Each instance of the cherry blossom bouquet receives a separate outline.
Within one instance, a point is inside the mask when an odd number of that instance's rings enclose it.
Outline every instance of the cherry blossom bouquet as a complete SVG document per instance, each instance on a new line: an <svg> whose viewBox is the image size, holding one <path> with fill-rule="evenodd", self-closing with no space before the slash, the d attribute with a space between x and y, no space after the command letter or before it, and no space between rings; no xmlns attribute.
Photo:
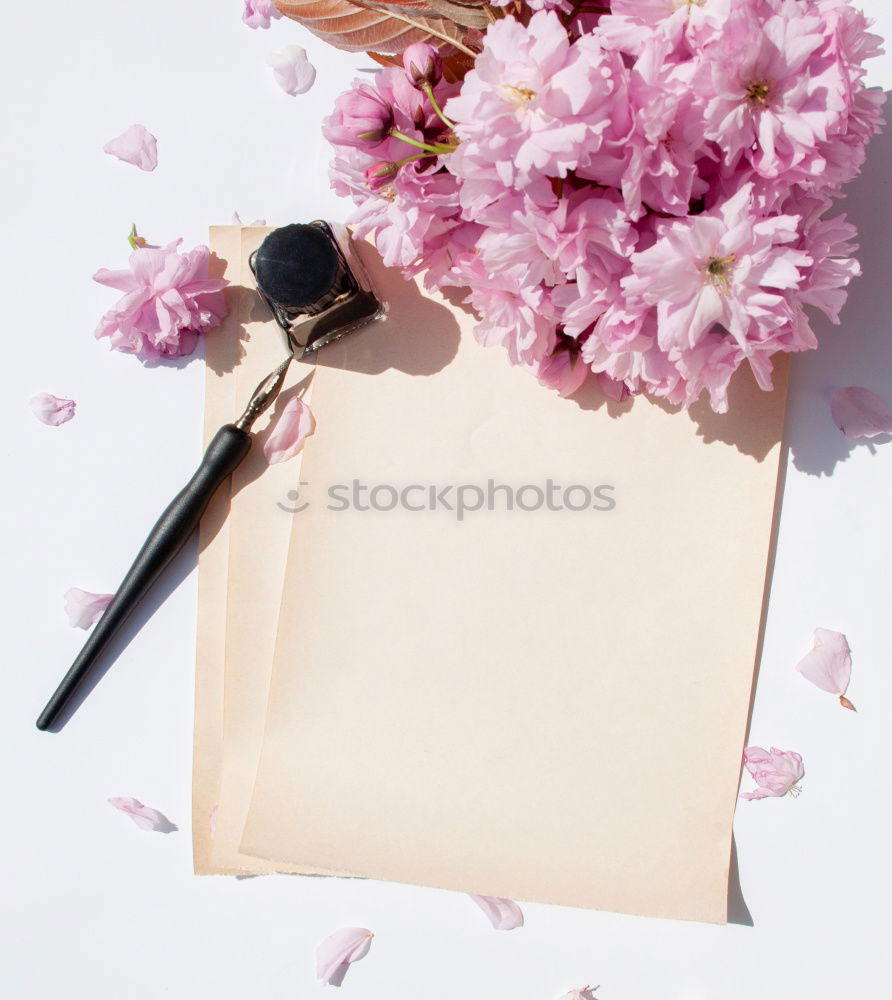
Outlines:
<svg viewBox="0 0 892 1000"><path fill-rule="evenodd" d="M834 201L863 165L866 143L882 126L883 92L865 87L863 62L882 51L866 17L846 0L502 0L488 4L436 0L430 11L413 2L374 9L396 11L397 36L383 46L385 67L341 96L323 130L336 151L330 174L335 189L358 206L352 221L360 235L371 234L386 263L423 278L427 288L466 288L482 344L503 346L510 360L566 396L594 377L614 399L642 391L687 406L706 392L713 409L724 412L731 375L747 360L761 388L771 389L772 355L817 347L807 308L815 307L837 324L850 281L858 274L854 227L834 211ZM301 20L300 3L285 2L282 11Z"/></svg>

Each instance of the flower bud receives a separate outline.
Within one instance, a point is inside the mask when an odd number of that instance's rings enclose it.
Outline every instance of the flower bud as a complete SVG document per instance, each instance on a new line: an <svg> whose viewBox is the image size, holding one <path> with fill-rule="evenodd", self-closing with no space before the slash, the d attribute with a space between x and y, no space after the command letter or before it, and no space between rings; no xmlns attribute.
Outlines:
<svg viewBox="0 0 892 1000"><path fill-rule="evenodd" d="M382 160L371 164L365 168L365 175L366 183L372 191L377 191L387 186L397 175L399 168L396 163L389 161Z"/></svg>
<svg viewBox="0 0 892 1000"><path fill-rule="evenodd" d="M334 112L323 130L325 135L333 144L360 148L378 145L388 137L393 127L393 107L375 89L367 84L362 85L342 95L336 100Z"/></svg>
<svg viewBox="0 0 892 1000"><path fill-rule="evenodd" d="M418 42L409 46L403 53L403 64L409 82L415 87L434 86L439 82L442 76L442 61L437 51L430 44Z"/></svg>

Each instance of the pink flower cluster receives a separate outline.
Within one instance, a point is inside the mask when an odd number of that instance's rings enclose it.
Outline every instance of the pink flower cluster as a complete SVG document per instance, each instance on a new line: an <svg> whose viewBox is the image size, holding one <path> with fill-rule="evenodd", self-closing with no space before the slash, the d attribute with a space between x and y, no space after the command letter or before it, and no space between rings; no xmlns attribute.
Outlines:
<svg viewBox="0 0 892 1000"><path fill-rule="evenodd" d="M510 360L567 396L593 376L615 398L642 391L687 406L705 392L718 412L727 409L727 383L745 360L763 389L771 388L772 355L816 347L807 307L815 307L837 323L850 280L859 273L853 227L831 209L843 186L860 171L869 138L881 129L882 90L865 88L862 63L881 51L864 15L842 0L611 0L608 13L575 13L573 4L538 0L497 19L486 31L473 67L459 84L444 82L439 57L429 46L414 45L404 55L404 68L386 68L340 97L325 130L334 147L333 186L355 200L358 234L372 233L387 263L424 276L428 287L464 286L479 317L479 341L505 347Z"/></svg>

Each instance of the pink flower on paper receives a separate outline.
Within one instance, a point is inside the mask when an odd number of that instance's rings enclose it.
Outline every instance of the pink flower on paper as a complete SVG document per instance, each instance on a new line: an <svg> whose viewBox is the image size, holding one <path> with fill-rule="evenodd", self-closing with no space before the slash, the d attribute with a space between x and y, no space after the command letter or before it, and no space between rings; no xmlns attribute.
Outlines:
<svg viewBox="0 0 892 1000"><path fill-rule="evenodd" d="M301 450L306 439L315 432L315 419L309 407L298 396L293 396L284 407L263 447L263 451L270 465L290 459Z"/></svg>
<svg viewBox="0 0 892 1000"><path fill-rule="evenodd" d="M75 414L76 404L74 400L58 397L46 392L42 392L32 397L30 401L30 406L35 415L42 423L52 426L59 426L71 420Z"/></svg>
<svg viewBox="0 0 892 1000"><path fill-rule="evenodd" d="M316 975L318 980L326 984L340 985L349 965L362 959L368 953L373 935L368 929L350 927L336 931L324 939L316 949Z"/></svg>
<svg viewBox="0 0 892 1000"><path fill-rule="evenodd" d="M306 93L314 84L316 77L316 70L309 60L305 49L297 45L288 45L270 53L267 57L267 64L272 67L275 80L284 91L291 96L295 96Z"/></svg>
<svg viewBox="0 0 892 1000"><path fill-rule="evenodd" d="M178 249L183 240L177 240L162 248L139 247L131 254L129 270L98 270L93 279L125 294L102 319L95 333L96 338L108 338L113 349L134 354L146 361L166 360L192 354L199 336L208 329L218 325L228 310L222 292L228 281L208 278L209 249L204 245L180 254Z"/></svg>
<svg viewBox="0 0 892 1000"><path fill-rule="evenodd" d="M552 11L539 11L526 27L510 16L497 21L485 32L483 49L463 83L460 95L450 100L444 110L457 124L461 157L450 157L446 166L466 178L478 172L505 186L523 187L540 175L564 177L578 162L587 141L590 145L609 122L608 101L615 100L612 62L596 47L586 52L572 45L558 15Z"/></svg>
<svg viewBox="0 0 892 1000"><path fill-rule="evenodd" d="M140 169L149 172L153 171L157 166L157 140L142 124L134 124L117 137L111 140L103 147L103 151L125 162L135 165Z"/></svg>
<svg viewBox="0 0 892 1000"><path fill-rule="evenodd" d="M744 765L759 787L754 791L741 793L741 799L754 800L769 797L780 797L790 794L795 797L800 793L798 782L802 779L804 772L801 756L797 752L780 750L773 747L769 750L754 746L744 749Z"/></svg>
<svg viewBox="0 0 892 1000"><path fill-rule="evenodd" d="M139 828L145 831L154 831L164 833L175 832L178 828L161 812L153 808L146 806L134 797L125 796L123 797L112 797L107 800L113 807L128 815Z"/></svg>
<svg viewBox="0 0 892 1000"><path fill-rule="evenodd" d="M848 437L854 439L871 438L886 434L892 434L892 410L884 398L866 388L857 386L835 389L831 396L831 414L838 428Z"/></svg>
<svg viewBox="0 0 892 1000"><path fill-rule="evenodd" d="M749 355L762 333L790 323L792 316L784 291L796 289L802 280L801 271L813 263L808 255L789 246L797 239L796 217L785 216L762 218L754 210L752 185L745 185L734 197L703 215L656 224L657 243L632 257L632 274L623 281L623 288L631 301L639 300L657 308L659 345L664 349L694 349L716 326L723 328L744 353Z"/></svg>
<svg viewBox="0 0 892 1000"><path fill-rule="evenodd" d="M552 353L541 359L527 363L523 366L534 375L541 384L555 390L563 397L570 396L580 388L592 371L581 355L581 348L576 340L563 333L557 333L557 345Z"/></svg>
<svg viewBox="0 0 892 1000"><path fill-rule="evenodd" d="M261 28L268 29L273 19L279 19L282 15L276 6L274 0L245 0L242 21L248 26L253 29Z"/></svg>
<svg viewBox="0 0 892 1000"><path fill-rule="evenodd" d="M516 902L505 898L487 896L470 893L470 897L480 908L490 921L493 927L498 930L512 930L523 926L524 920L522 911Z"/></svg>
<svg viewBox="0 0 892 1000"><path fill-rule="evenodd" d="M852 662L850 648L845 635L835 631L819 628L815 630L813 649L798 663L796 668L800 674L819 688L837 696L842 706L854 712L854 705L845 696L851 677Z"/></svg>
<svg viewBox="0 0 892 1000"><path fill-rule="evenodd" d="M64 595L64 607L71 627L77 627L87 630L102 616L115 594L95 594L72 586Z"/></svg>

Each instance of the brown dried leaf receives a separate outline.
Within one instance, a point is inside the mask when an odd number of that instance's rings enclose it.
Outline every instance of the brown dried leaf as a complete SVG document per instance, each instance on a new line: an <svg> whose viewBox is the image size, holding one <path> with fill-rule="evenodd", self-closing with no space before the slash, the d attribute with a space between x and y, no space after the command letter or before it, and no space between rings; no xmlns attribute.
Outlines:
<svg viewBox="0 0 892 1000"><path fill-rule="evenodd" d="M385 6L354 2L350 0L276 0L276 5L284 15L304 25L318 37L337 48L348 51L373 51L385 54L398 54L412 43L424 41L441 48L462 45L463 29L451 21L435 15L426 0L391 0Z"/></svg>
<svg viewBox="0 0 892 1000"><path fill-rule="evenodd" d="M486 0L427 0L433 11L442 17L453 21L457 24L473 28L485 28L493 21L484 9Z"/></svg>

